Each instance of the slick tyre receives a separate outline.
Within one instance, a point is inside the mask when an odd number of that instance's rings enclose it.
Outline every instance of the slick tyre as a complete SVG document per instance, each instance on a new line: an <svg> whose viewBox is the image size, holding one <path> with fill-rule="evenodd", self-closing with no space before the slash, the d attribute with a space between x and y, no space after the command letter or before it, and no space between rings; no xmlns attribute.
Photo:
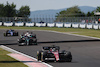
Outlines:
<svg viewBox="0 0 100 67"><path fill-rule="evenodd" d="M4 36L6 36L6 33L4 33Z"/></svg>
<svg viewBox="0 0 100 67"><path fill-rule="evenodd" d="M46 62L45 57L46 59L47 51L43 51L45 52L41 52L41 60L42 62Z"/></svg>
<svg viewBox="0 0 100 67"><path fill-rule="evenodd" d="M40 61L41 59L41 52L43 51L37 51L37 60Z"/></svg>
<svg viewBox="0 0 100 67"><path fill-rule="evenodd" d="M37 39L33 39L34 46L35 45L37 45Z"/></svg>
<svg viewBox="0 0 100 67"><path fill-rule="evenodd" d="M16 36L18 36L19 35L17 31Z"/></svg>
<svg viewBox="0 0 100 67"><path fill-rule="evenodd" d="M66 59L67 57L66 61L68 62L71 62L72 60L72 56L70 51L67 51L66 54Z"/></svg>
<svg viewBox="0 0 100 67"><path fill-rule="evenodd" d="M4 36L8 36L8 34L6 33L4 33Z"/></svg>

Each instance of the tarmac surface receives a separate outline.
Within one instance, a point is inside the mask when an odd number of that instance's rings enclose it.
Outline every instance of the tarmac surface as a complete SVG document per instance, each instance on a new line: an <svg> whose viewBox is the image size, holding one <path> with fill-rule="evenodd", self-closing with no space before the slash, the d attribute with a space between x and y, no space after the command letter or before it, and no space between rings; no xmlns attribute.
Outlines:
<svg viewBox="0 0 100 67"><path fill-rule="evenodd" d="M3 34L5 31L6 30L0 30L0 45L4 45L11 48L23 53L35 58L36 58L37 54L36 52L39 50L41 50L42 46L45 46L56 45L60 46L61 51L62 50L66 50L71 51L73 58L72 62L46 62L49 64L55 67L100 67L100 41L99 39L95 39L91 38L83 37L71 35L58 33L43 31L33 31L33 33L35 33L37 37L38 41L38 45L24 46L18 46L17 43L17 38L21 37L20 36L8 37L4 37ZM22 34L22 33L27 31L24 30L16 30L20 33L18 34Z"/></svg>

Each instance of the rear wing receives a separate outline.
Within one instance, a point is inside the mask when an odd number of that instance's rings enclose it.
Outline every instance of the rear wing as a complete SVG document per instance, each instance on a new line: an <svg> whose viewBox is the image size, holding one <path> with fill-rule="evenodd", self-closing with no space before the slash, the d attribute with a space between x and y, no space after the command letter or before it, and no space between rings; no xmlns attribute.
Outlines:
<svg viewBox="0 0 100 67"><path fill-rule="evenodd" d="M60 47L58 46L45 46L44 45L43 50L50 50L50 48L55 48L56 50L60 50Z"/></svg>

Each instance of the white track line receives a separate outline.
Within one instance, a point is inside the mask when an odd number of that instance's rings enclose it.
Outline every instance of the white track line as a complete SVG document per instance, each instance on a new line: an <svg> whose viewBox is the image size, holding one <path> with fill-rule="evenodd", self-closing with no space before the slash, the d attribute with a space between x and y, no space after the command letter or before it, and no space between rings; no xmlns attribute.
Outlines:
<svg viewBox="0 0 100 67"><path fill-rule="evenodd" d="M68 33L62 32L53 31L43 30L32 30L35 31L41 31L50 32L63 34L71 35L76 36L89 38L96 39L100 39L100 38L88 36L75 34Z"/></svg>
<svg viewBox="0 0 100 67"><path fill-rule="evenodd" d="M27 55L23 53L17 51L6 46L2 45L1 44L1 48L3 48L3 49L13 53L17 53L25 56L32 59L37 61L37 59L33 57ZM38 61L48 66L49 67L54 67L44 62Z"/></svg>
<svg viewBox="0 0 100 67"><path fill-rule="evenodd" d="M75 34L67 33L68 32L64 33L66 32L60 32L49 30L32 30L28 29L31 31L41 31L50 32L57 33L70 35L83 37L95 39L100 39L100 38L88 36ZM18 29L21 30L26 30L27 32L27 29ZM17 28L16 30L18 30Z"/></svg>

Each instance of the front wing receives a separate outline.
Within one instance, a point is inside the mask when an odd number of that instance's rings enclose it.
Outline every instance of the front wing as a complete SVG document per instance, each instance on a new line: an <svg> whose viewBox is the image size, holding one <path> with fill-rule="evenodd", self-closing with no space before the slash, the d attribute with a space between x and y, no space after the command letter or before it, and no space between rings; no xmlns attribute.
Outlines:
<svg viewBox="0 0 100 67"><path fill-rule="evenodd" d="M45 60L56 60L55 55L51 53L49 53L44 56L45 58ZM68 61L66 60L70 57L68 57L63 53L59 53L59 60L57 61Z"/></svg>

